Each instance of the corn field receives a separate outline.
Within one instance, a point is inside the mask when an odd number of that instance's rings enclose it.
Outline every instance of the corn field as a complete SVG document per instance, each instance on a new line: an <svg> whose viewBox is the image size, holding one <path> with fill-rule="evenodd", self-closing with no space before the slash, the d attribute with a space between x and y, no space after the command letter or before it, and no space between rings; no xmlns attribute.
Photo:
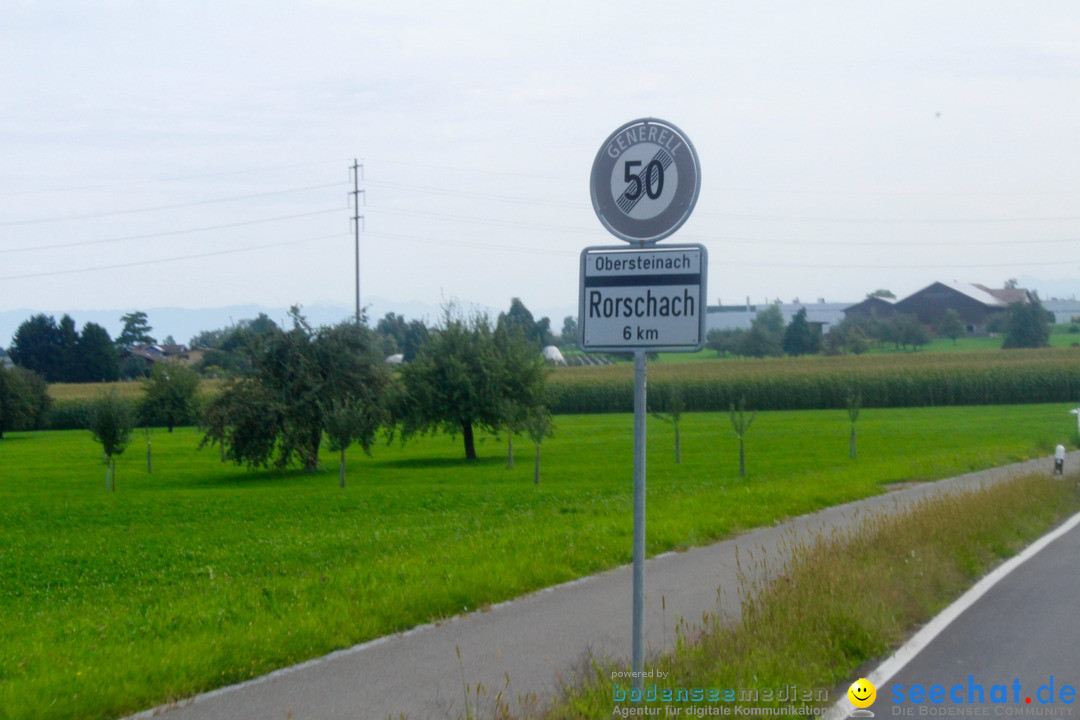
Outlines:
<svg viewBox="0 0 1080 720"><path fill-rule="evenodd" d="M660 402L673 384L679 385L688 411L724 411L744 398L749 409L770 410L846 408L852 391L860 394L863 407L891 407L1080 402L1080 349L1062 348L1058 349L894 354L860 356L747 359L670 364L650 363L648 373L650 405ZM551 412L558 414L631 412L633 408L633 366L621 364L607 367L558 368L549 378Z"/></svg>

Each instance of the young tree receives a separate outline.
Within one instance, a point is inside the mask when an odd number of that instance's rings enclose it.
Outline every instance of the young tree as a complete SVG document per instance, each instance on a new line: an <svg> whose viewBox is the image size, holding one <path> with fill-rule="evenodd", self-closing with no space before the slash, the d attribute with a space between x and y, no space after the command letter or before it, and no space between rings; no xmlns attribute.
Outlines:
<svg viewBox="0 0 1080 720"><path fill-rule="evenodd" d="M134 423L134 414L130 405L116 396L115 389L97 400L90 408L88 428L96 441L102 445L106 468L106 491L115 491L116 479L116 471L115 458L124 452L131 439Z"/></svg>
<svg viewBox="0 0 1080 720"><path fill-rule="evenodd" d="M370 450L383 419L381 410L373 412L371 408L366 407L359 398L331 399L329 407L325 409L325 423L330 451L339 453L339 487L345 488L346 474L345 470L346 450L355 442L359 442L365 453L371 455Z"/></svg>
<svg viewBox="0 0 1080 720"><path fill-rule="evenodd" d="M652 410L652 414L659 419L672 424L674 431L674 451L676 464L681 464L680 422L682 414L685 408L685 403L680 383L673 382L666 385L660 385L648 394L650 399L655 398L656 409Z"/></svg>
<svg viewBox="0 0 1080 720"><path fill-rule="evenodd" d="M856 422L859 416L861 407L861 395L854 390L850 390L847 397L847 409L850 423L849 456L852 460L857 458L856 434Z"/></svg>
<svg viewBox="0 0 1080 720"><path fill-rule="evenodd" d="M194 422L198 416L198 400L197 395L201 380L198 373L178 361L172 360L157 363L152 367L149 379L143 382L144 396L141 411L146 424L163 422L171 434L176 425Z"/></svg>
<svg viewBox="0 0 1080 720"><path fill-rule="evenodd" d="M540 481L541 455L541 445L544 438L553 435L554 427L549 411L543 406L538 406L533 408L526 419L526 430L535 447L534 474L534 484L538 485Z"/></svg>
<svg viewBox="0 0 1080 720"><path fill-rule="evenodd" d="M756 417L756 411L751 413L750 417L747 419L745 415L745 406L746 404L745 397L740 399L737 412L734 404L730 404L730 420L736 435L739 441L739 472L741 478L745 478L746 472L744 438L746 433Z"/></svg>

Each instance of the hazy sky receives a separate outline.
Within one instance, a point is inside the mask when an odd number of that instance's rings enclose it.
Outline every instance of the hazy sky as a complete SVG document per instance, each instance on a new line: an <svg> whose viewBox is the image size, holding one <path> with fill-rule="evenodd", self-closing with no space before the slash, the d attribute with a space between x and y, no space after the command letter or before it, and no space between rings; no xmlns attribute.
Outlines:
<svg viewBox="0 0 1080 720"><path fill-rule="evenodd" d="M1000 286L1010 276L1055 296L1080 293L1080 4L1073 2L594 2L134 1L5 1L0 12L0 310L339 303L351 308L354 293L349 166L355 156L364 164L365 222L361 252L363 297L435 303L450 298L502 308L516 295L532 308L576 308L579 252L587 245L623 245L603 230L590 205L588 182L593 157L608 134L628 120L652 115L677 124L697 146L703 184L695 213L670 242L701 242L709 249L709 299L857 300L878 287L904 295L941 278Z"/></svg>

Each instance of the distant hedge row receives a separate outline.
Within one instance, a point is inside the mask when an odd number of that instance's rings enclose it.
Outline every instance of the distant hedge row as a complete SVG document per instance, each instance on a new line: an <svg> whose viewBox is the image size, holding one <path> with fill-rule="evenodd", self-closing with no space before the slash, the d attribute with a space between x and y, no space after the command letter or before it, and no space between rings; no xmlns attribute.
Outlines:
<svg viewBox="0 0 1080 720"><path fill-rule="evenodd" d="M955 353L922 353L832 358L826 357L657 364L649 364L649 407L660 409L673 384L679 386L687 411L721 411L745 398L747 407L757 410L825 409L846 407L850 392L857 392L864 407L889 407L1080 402L1080 351L1070 348L1049 350ZM633 406L633 367L622 365L608 368L571 368L554 373L550 382L552 412L559 414L632 412Z"/></svg>
<svg viewBox="0 0 1080 720"><path fill-rule="evenodd" d="M648 364L649 406L660 410L672 386L677 384L683 396L686 411L725 411L745 397L747 409L761 410L825 409L846 407L849 392L858 392L863 407L892 407L1080 402L1080 348L895 354L865 356L817 357L654 363ZM550 409L554 414L626 413L633 411L633 365L625 363L611 366L560 368L549 377ZM85 429L93 396L55 398L47 418L46 429ZM150 425L164 425L164 420L151 418ZM216 389L203 392L203 400Z"/></svg>
<svg viewBox="0 0 1080 720"><path fill-rule="evenodd" d="M63 430L86 429L88 425L90 407L97 398L92 396L84 398L69 398L53 400L49 409L43 429L52 430ZM132 405L136 407L139 413L137 417L140 425L146 424L152 427L164 427L167 423L164 417L145 416L145 409L137 400L131 400ZM198 417L186 417L178 425L194 425L198 422Z"/></svg>

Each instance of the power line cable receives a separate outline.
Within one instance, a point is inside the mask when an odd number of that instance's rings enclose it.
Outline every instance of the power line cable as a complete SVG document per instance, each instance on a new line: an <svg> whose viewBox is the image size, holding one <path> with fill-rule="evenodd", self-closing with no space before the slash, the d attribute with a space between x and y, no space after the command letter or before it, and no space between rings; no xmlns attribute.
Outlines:
<svg viewBox="0 0 1080 720"><path fill-rule="evenodd" d="M222 172L197 174L145 179L62 187L43 188L14 190L0 192L0 196L12 196L61 192L70 192L166 183L211 178L215 178L266 172L287 169L329 165L330 161L313 162L277 165Z"/></svg>
<svg viewBox="0 0 1080 720"><path fill-rule="evenodd" d="M131 214L137 214L205 205L276 196L332 187L343 186L344 182L336 182L281 190L197 201L150 207L115 211L109 211L48 218L2 222L0 227L8 227L108 217Z"/></svg>
<svg viewBox="0 0 1080 720"><path fill-rule="evenodd" d="M743 261L733 258L722 261L725 266L761 267L779 267L809 269L879 269L886 268L909 269L994 268L1055 266L1076 264L1080 265L1080 261L1063 261L1059 259L1042 262L998 263L980 263L960 262L956 263L899 265L892 263L842 264L828 263L796 263ZM450 247L460 247L530 254L579 257L580 250L563 251L558 249L503 245L444 239L413 235L368 231L366 236Z"/></svg>
<svg viewBox="0 0 1080 720"><path fill-rule="evenodd" d="M812 247L817 246L869 247L954 246L1064 244L1080 242L1074 238L1007 240L910 241L906 240L885 243L871 240L846 241L754 238L726 236L712 236L687 234L679 236L686 240L722 242L744 242ZM603 229L598 226L591 228L497 219L394 207L365 206L367 210L385 214L445 220L482 225L595 235L601 234Z"/></svg>
<svg viewBox="0 0 1080 720"><path fill-rule="evenodd" d="M342 232L317 237L224 250L149 260L89 267L5 276L0 276L0 281L27 279L84 273L168 263L233 254L237 254L293 245L309 243L318 241L346 237Z"/></svg>
<svg viewBox="0 0 1080 720"><path fill-rule="evenodd" d="M142 234L92 240L19 247L15 248L0 249L0 254L25 252L97 245L114 243L133 240L149 239L196 233L254 225L328 214L333 213L340 213L340 208L329 209L261 219L178 230Z"/></svg>

